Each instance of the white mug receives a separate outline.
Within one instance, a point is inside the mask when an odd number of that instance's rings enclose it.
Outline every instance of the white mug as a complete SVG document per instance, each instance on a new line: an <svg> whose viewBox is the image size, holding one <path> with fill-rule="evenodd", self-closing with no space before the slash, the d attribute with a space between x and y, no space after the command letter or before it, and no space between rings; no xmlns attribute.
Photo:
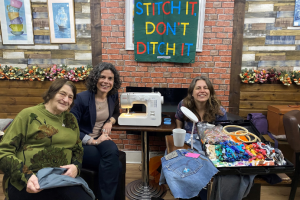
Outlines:
<svg viewBox="0 0 300 200"><path fill-rule="evenodd" d="M174 146L179 147L183 147L184 145L185 138L186 132L186 130L182 129L173 129L173 136Z"/></svg>

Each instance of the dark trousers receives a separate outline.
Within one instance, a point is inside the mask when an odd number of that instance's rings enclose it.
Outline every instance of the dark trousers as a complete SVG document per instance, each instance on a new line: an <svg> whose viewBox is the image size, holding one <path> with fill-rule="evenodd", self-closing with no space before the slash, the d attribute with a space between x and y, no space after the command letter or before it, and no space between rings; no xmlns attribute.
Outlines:
<svg viewBox="0 0 300 200"><path fill-rule="evenodd" d="M99 187L96 195L99 200L111 200L118 199L116 193L119 179L119 175L121 175L122 169L122 165L119 159L119 154L118 149L115 143L111 139L103 142L96 146L83 145L84 153L82 167L86 169L90 169L98 172L99 176L98 179L99 183Z"/></svg>
<svg viewBox="0 0 300 200"><path fill-rule="evenodd" d="M82 186L77 186L61 187L49 189L45 189L38 193L27 193L25 187L24 189L20 191L13 186L9 183L8 188L8 195L10 200L92 200L91 196L88 195L85 191Z"/></svg>

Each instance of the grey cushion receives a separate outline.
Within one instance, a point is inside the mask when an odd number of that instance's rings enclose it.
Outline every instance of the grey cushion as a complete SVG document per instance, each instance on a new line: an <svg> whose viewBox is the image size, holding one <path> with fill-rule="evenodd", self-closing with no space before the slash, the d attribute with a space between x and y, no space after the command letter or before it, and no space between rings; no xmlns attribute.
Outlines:
<svg viewBox="0 0 300 200"><path fill-rule="evenodd" d="M7 126L14 120L12 119L0 119L0 131L3 131L5 129L3 128L7 128Z"/></svg>

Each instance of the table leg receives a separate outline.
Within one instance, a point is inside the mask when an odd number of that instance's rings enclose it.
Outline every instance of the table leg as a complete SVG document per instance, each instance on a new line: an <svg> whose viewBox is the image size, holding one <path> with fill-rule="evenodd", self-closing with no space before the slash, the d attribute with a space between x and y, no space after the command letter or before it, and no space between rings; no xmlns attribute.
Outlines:
<svg viewBox="0 0 300 200"><path fill-rule="evenodd" d="M153 181L149 181L149 147L148 136L147 131L142 131L141 133L142 147L142 178L141 180L137 180L130 183L126 186L126 195L129 199L134 200L151 200L151 197L163 197L166 193L166 187L163 185L159 186L158 184Z"/></svg>

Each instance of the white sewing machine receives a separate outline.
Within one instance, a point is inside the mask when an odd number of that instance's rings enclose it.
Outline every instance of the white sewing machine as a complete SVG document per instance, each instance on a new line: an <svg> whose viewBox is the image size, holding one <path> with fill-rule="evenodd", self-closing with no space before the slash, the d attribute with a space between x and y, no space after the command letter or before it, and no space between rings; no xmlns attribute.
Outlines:
<svg viewBox="0 0 300 200"><path fill-rule="evenodd" d="M161 123L161 116L162 108L161 104L163 104L163 97L159 92L153 93L146 93L138 92L140 93L131 92L129 93L122 93L120 97L120 102L121 108L125 108L128 109L128 113L123 113L119 116L118 121L119 125L140 126L159 126ZM129 113L129 109L133 107L134 104L144 104L146 107L146 113Z"/></svg>

